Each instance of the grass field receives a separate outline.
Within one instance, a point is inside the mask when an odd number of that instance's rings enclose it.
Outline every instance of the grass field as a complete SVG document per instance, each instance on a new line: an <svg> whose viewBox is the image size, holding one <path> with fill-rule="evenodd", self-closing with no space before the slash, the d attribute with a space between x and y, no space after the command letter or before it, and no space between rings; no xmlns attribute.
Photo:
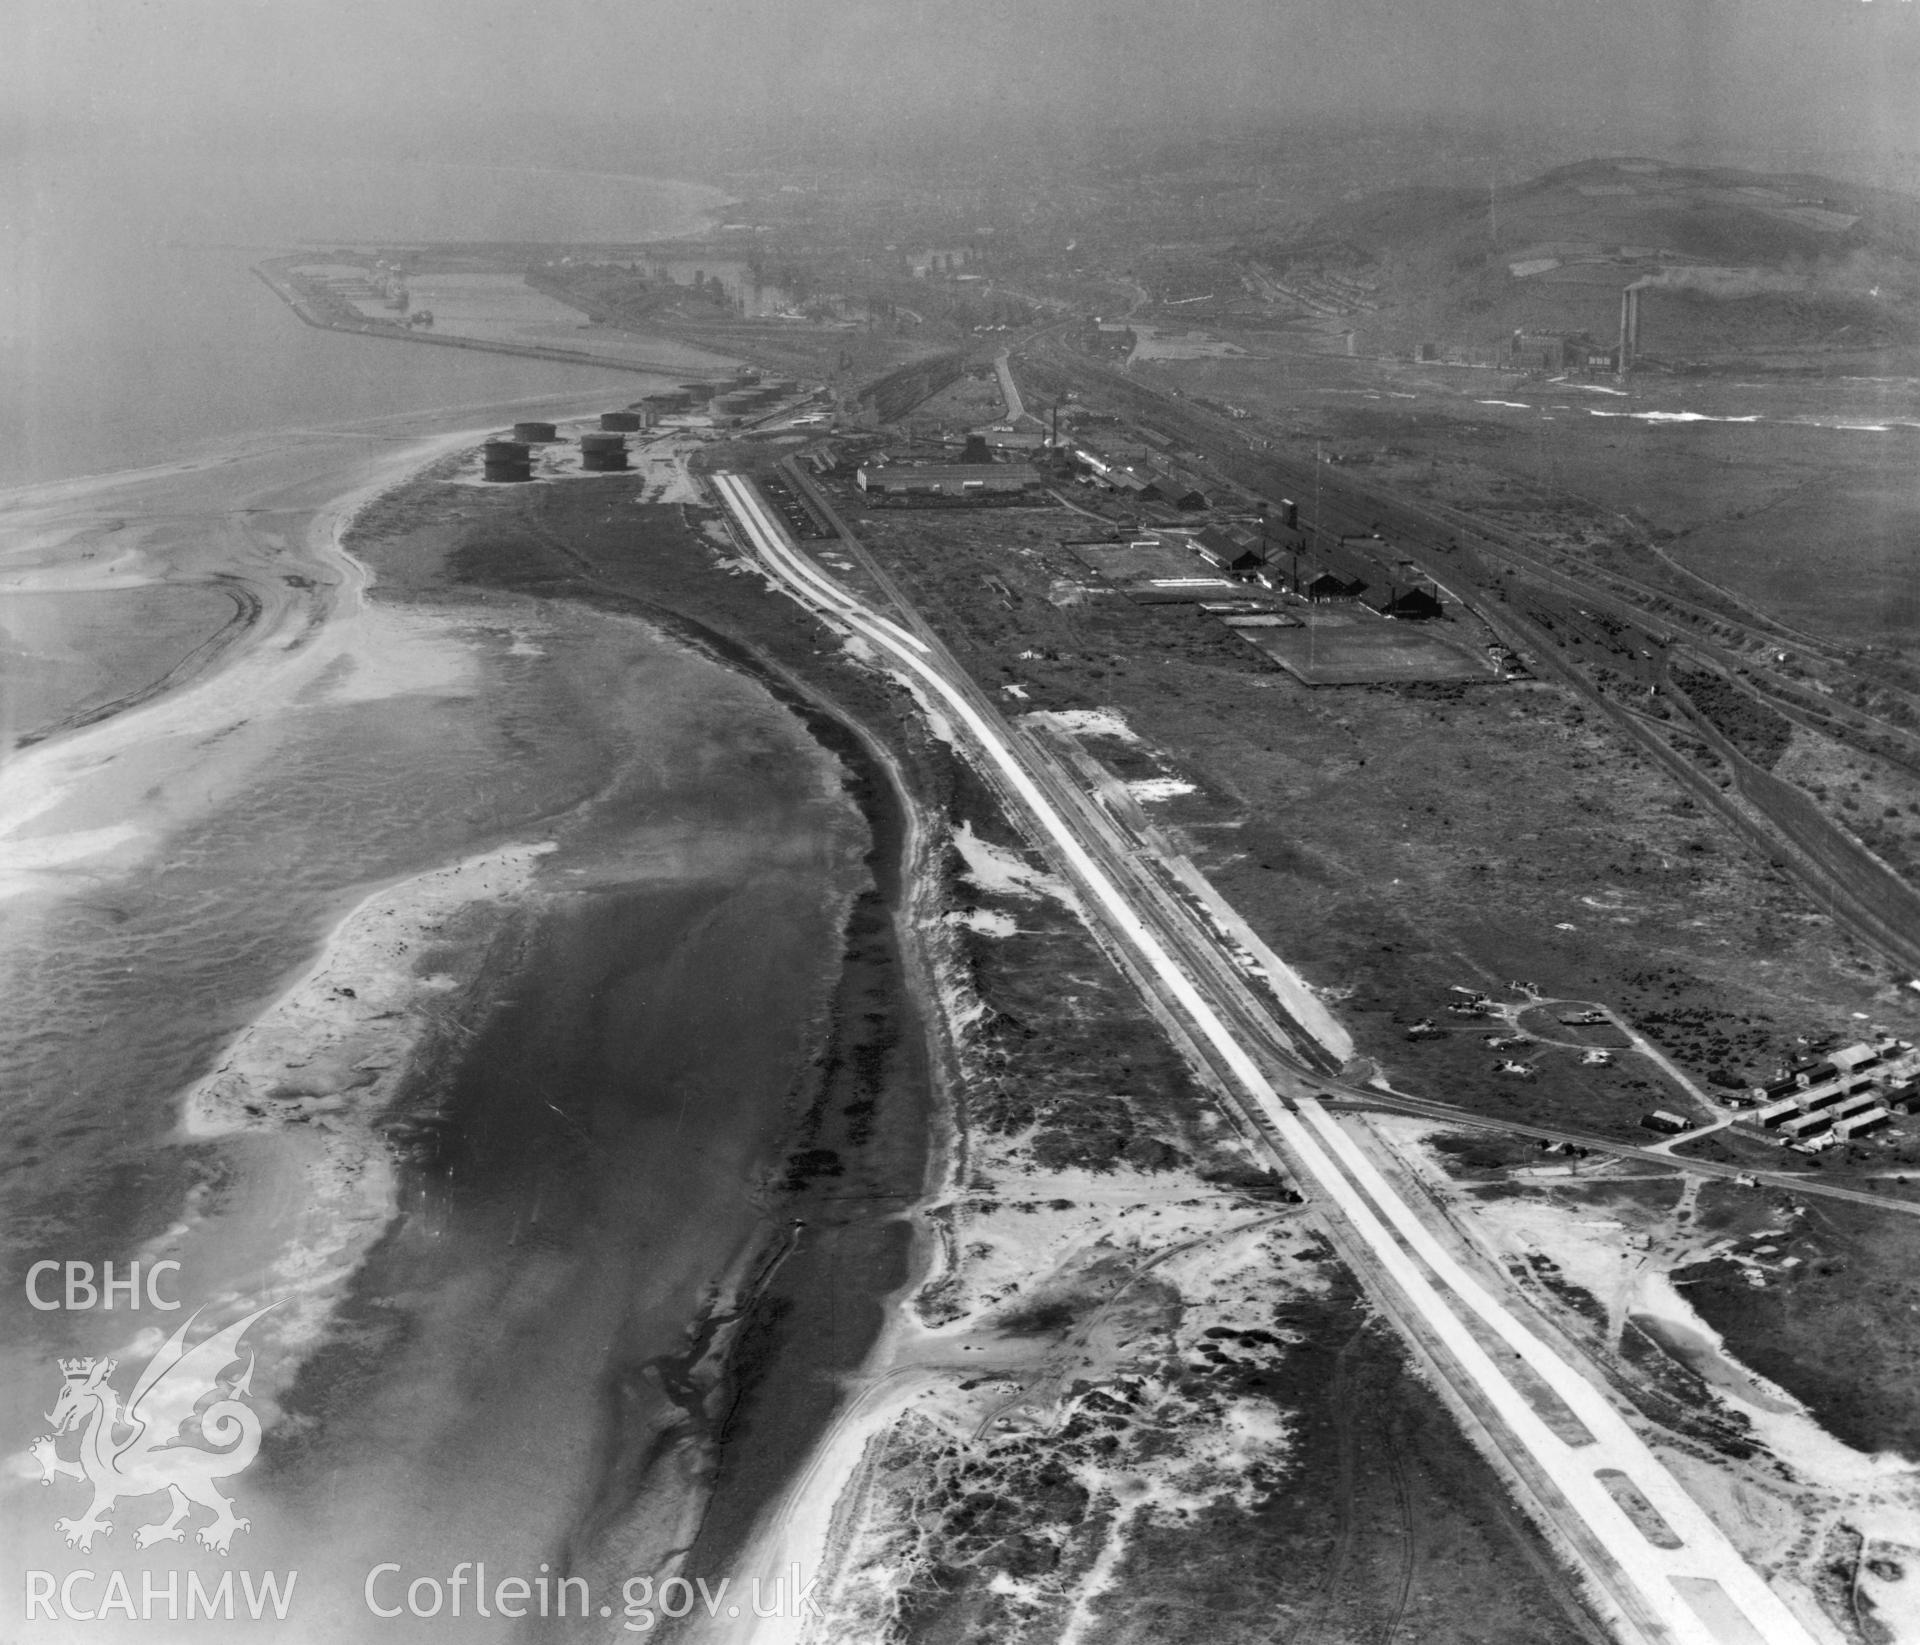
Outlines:
<svg viewBox="0 0 1920 1645"><path fill-rule="evenodd" d="M1427 627L1396 622L1363 613L1321 610L1310 612L1301 627L1242 628L1235 631L1307 685L1343 685L1373 682L1491 680L1495 675L1484 655L1476 655L1469 645Z"/></svg>

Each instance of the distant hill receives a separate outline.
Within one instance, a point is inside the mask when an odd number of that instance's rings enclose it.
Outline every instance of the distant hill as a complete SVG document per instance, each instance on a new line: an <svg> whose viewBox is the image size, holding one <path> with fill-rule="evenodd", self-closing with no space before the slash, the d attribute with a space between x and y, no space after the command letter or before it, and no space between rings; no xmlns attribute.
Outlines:
<svg viewBox="0 0 1920 1645"><path fill-rule="evenodd" d="M1517 332L1616 338L1622 288L1641 287L1641 358L1674 366L1736 359L1758 366L1817 366L1823 357L1920 346L1920 201L1821 179L1680 166L1629 157L1581 162L1493 194L1477 190L1414 188L1370 196L1338 206L1290 239L1245 248L1286 287L1345 313L1373 347L1409 348L1423 341L1482 348L1499 346Z"/></svg>

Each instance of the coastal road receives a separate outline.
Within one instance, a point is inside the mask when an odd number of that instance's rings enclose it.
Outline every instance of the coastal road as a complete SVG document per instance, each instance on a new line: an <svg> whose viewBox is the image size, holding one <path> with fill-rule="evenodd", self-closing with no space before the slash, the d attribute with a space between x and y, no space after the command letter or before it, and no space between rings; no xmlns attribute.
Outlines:
<svg viewBox="0 0 1920 1645"><path fill-rule="evenodd" d="M1339 1057L1326 1055L1297 1020L1312 1002L1255 994L1242 971L1209 934L1194 931L1192 918L1178 919L1179 908L1206 921L1177 863L1163 860L1163 842L1128 830L1121 819L1088 792L1088 784L1052 761L1046 716L1035 716L1041 723L1026 740L1030 767L1065 815L1079 815L1082 837L1099 842L1110 870L1145 900L1176 905L1168 939L1193 974L1209 974L1213 999L1266 1066L1281 1075L1318 1069L1317 1094L1344 1110L1397 1112L1544 1142L1562 1142L1625 1159L1660 1163L1693 1175L1735 1182L1748 1177L1758 1186L1920 1217L1920 1201L1819 1181L1807 1173L1780 1172L1676 1155L1670 1150L1729 1123L1697 1084L1610 1006L1601 1005L1612 1025L1714 1117L1713 1123L1658 1145L1638 1145L1574 1129L1512 1122L1338 1076ZM783 477L801 494L892 609L893 615L936 655L946 655L936 634L881 565L868 553L849 524L799 464L789 460L780 465ZM949 672L991 723L1003 723L995 705L949 656ZM1128 955L1114 956L1129 972ZM1141 871L1157 863L1162 872ZM1275 1024L1276 1009L1287 1023Z"/></svg>
<svg viewBox="0 0 1920 1645"><path fill-rule="evenodd" d="M952 725L1081 893L1093 918L1217 1072L1230 1098L1319 1204L1344 1251L1353 1251L1393 1318L1484 1429L1518 1481L1582 1565L1629 1637L1665 1645L1810 1645L1815 1636L1754 1571L1645 1444L1600 1385L1554 1348L1455 1255L1396 1190L1339 1118L1313 1094L1320 1075L1247 1044L1241 1011L1215 997L1215 972L1191 969L1192 946L1170 936L1165 911L1144 904L1105 858L1108 849L1051 795L1025 744L932 637L874 609L802 553L748 479L720 473L715 486L759 565L797 600L872 649Z"/></svg>

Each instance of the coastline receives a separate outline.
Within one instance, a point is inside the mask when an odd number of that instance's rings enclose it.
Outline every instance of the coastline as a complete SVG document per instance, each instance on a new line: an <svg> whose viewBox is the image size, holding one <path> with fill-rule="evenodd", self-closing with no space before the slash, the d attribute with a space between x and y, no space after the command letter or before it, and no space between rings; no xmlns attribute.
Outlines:
<svg viewBox="0 0 1920 1645"><path fill-rule="evenodd" d="M519 586L640 620L766 694L839 769L838 783L866 820L866 885L841 918L836 981L808 1030L809 1049L784 1121L786 1164L761 1189L766 1219L757 1247L702 1316L708 1321L667 1380L681 1389L692 1450L659 1454L647 1467L665 1470L703 1501L669 1516L687 1535L625 1523L617 1499L595 1507L568 1563L598 1575L621 1568L619 1549L633 1537L673 1554L670 1568L733 1569L748 1555L762 1506L835 1421L843 1382L858 1378L897 1298L916 1282L922 1255L909 1249L912 1208L926 1194L927 1150L948 1133L927 1117L946 1038L937 1025L937 987L919 938L943 907L945 831L936 823L919 729L875 677L820 662L804 619L770 603L749 580L726 575L709 540L679 526L671 576L652 556L609 562L599 541L572 537L565 519L545 520L512 557L442 561L461 531L438 520L429 486L383 515L387 540L357 546L379 566L405 566L403 598L432 600L447 581L513 599ZM551 497L604 521L607 481L551 488ZM514 521L537 505L521 493L488 495ZM649 519L678 520L680 507L655 505ZM648 482L638 476L612 482L639 490ZM849 679L860 682L860 702L848 701Z"/></svg>
<svg viewBox="0 0 1920 1645"><path fill-rule="evenodd" d="M349 334L404 341L648 375L728 377L735 363L706 365L669 361L648 361L548 345L519 344L446 334L371 320L358 323L331 318L320 312L287 271L301 256L298 252L267 257L249 269L306 327ZM649 243L698 242L718 227L725 211L739 202L711 185L683 179L646 179L653 184L706 195L721 194L696 207L696 220L676 233L648 237ZM658 339L662 344L712 356L713 350L696 348L664 334Z"/></svg>
<svg viewBox="0 0 1920 1645"><path fill-rule="evenodd" d="M252 272L279 297L302 323L312 328L356 336L461 349L654 376L673 375L712 376L719 380L731 374L722 368L681 362L645 360L542 345L517 344L438 333L418 328L403 328L371 320L356 324L322 316L281 269L273 266L283 258L252 265Z"/></svg>
<svg viewBox="0 0 1920 1645"><path fill-rule="evenodd" d="M314 505L302 520L303 563L319 575L289 577L272 565L282 551L276 542L234 530L210 546L231 556L222 575L252 595L252 610L241 631L220 648L200 647L193 667L178 665L160 682L147 681L120 695L111 711L79 715L77 724L38 732L0 765L0 834L17 866L0 880L0 896L56 891L77 866L106 857L105 871L122 872L138 859L131 848L151 849L161 831L191 813L153 804L155 779L175 765L184 745L221 729L257 726L265 714L293 709L303 690L355 644L354 620L365 617L366 569L340 545L356 514L382 494L478 436L469 429L421 440L359 466L350 488ZM258 732L230 738L201 789L207 803L271 752ZM137 509L141 498L122 495L152 479L164 488L194 481L198 466L182 464L76 487L79 496L103 496ZM88 578L58 563L13 571L12 587L39 587L35 572L44 570L60 593L76 593ZM201 575L169 563L165 541L136 551L153 580ZM63 483L60 508L72 508L76 494ZM132 556L122 556L105 569L108 578Z"/></svg>
<svg viewBox="0 0 1920 1645"><path fill-rule="evenodd" d="M1052 1328L1016 1325L1024 1301L1044 1312L1137 1270L1142 1312L1116 1316L1146 1324L1164 1315L1174 1275L1198 1343L1233 1319L1237 1294L1266 1263L1281 1262L1285 1293L1337 1317L1342 1303L1324 1297L1317 1240L1296 1238L1266 1173L1252 1169L1222 1121L1195 1112L1180 1065L1068 905L1024 895L1047 879L1027 865L993 799L893 682L838 646L822 646L818 624L790 601L775 601L690 519L637 542L606 504L645 478L546 488L542 501L501 499L499 523L461 563L470 582L507 593L524 588L631 611L762 675L771 666L891 751L913 807L912 874L892 915L921 1017L931 1100L921 1165L908 1191L876 1202L839 1156L789 1203L804 1216L808 1190L819 1188L823 1207L893 1223L891 1266L833 1267L835 1227L802 1229L735 1333L734 1365L715 1393L727 1412L715 1508L662 1572L766 1571L802 1562L851 1614L864 1613L892 1524L935 1479L909 1460L916 1448L982 1429L1000 1409L1027 1407L1014 1428L1022 1447L1068 1379L1048 1373L1058 1343ZM1056 1133L1048 1158L1032 1150L1033 1130L960 1115L998 1082L999 1039L1024 1032L1009 1020L1060 1007L981 996L971 977L997 942L961 916L986 900L1013 916L984 926L1046 941L1056 958L1023 961L1030 987L1068 971L1078 995L1099 976L1101 1053L1083 1066L1079 1039L1058 1048L1060 1078L1102 1086L1116 1049L1143 1098L1134 1155L1087 1168L1051 1156L1098 1140L1079 1129ZM1203 1440L1211 1475L1236 1505L1286 1456L1287 1435L1269 1425L1244 1442L1235 1438L1254 1408L1233 1398L1210 1411L1167 1383L1156 1396L1155 1415ZM983 829L994 853L1022 859L1017 888L954 885L951 834L981 842ZM1080 1550L1071 1568L1087 1600L1102 1592L1128 1544L1119 1535ZM1200 1482L1148 1470L1157 1499L1199 1501ZM830 1356L793 1350L796 1315L834 1339ZM1074 1125L1104 1127L1115 1104L1110 1085ZM759 1417L789 1387L806 1398L779 1410L777 1442ZM1106 1375L1128 1360L1102 1340L1088 1372ZM755 1640L796 1637L797 1621L767 1620ZM1238 1253L1215 1288L1206 1257L1230 1248ZM736 1640L740 1632L688 1622L682 1634ZM513 553L479 549L526 522ZM743 1522L719 1500L730 1488L753 1510ZM1107 1475L1089 1459L1074 1471L1099 1491ZM784 1477L758 1465L769 1444L783 1457ZM423 526L406 551L418 559L434 534ZM810 1282L803 1266L810 1248L822 1261ZM983 1265L975 1245L1005 1252Z"/></svg>
<svg viewBox="0 0 1920 1645"><path fill-rule="evenodd" d="M646 630L746 683L815 746L814 777L858 807L868 838L861 882L827 918L827 982L797 1040L809 1069L776 1116L764 1098L706 1122L737 1151L699 1164L675 1120L635 1155L608 1148L606 1093L582 1092L575 1065L613 1029L586 1001L660 998L625 987L636 938L704 928L706 908L661 901L711 817L647 844L644 888L633 862L525 831L361 893L302 971L244 1026L182 1102L181 1138L222 1151L235 1180L211 1214L278 1262L219 1276L223 1310L271 1290L289 1303L264 1331L293 1366L261 1384L283 1417L271 1454L275 1512L317 1513L302 1525L340 1558L431 1557L454 1536L507 1538L608 1590L620 1575L804 1570L819 1575L831 1626L851 1638L882 1631L898 1594L918 1591L955 1509L927 1456L967 1456L1025 1509L1045 1511L1026 1459L1044 1455L1096 1511L1057 1523L1058 1568L960 1599L1080 1637L1184 1517L1254 1514L1278 1479L1329 1461L1305 1416L1318 1331L1352 1309L1306 1220L1245 1171L1233 1140L1204 1112L1160 1120L1145 1148L1091 1167L1042 1153L1027 1130L982 1120L1011 1017L986 955L1044 934L1070 956L1040 969L1087 987L1090 938L953 750L891 684L733 568L682 506L633 515L606 504L649 487L644 475L462 495L427 460L398 482L361 488L332 514L344 608L384 585L381 649L462 645L494 667L544 671L578 634ZM589 1208L640 1162L699 1180L701 1227L647 1242L622 1221L619 1260L579 1267ZM330 701L473 692L472 683L425 654L385 677L323 671ZM360 1429L387 1435L404 1399L435 1410L459 1380L468 1401L443 1453L424 1434L379 1457ZM1131 1389L1141 1432L1114 1457L1081 1443L1110 1388ZM490 1440L503 1426L564 1460L523 1479ZM368 1523L310 1508L320 1480L352 1477ZM766 1643L803 1637L794 1618L683 1636ZM601 828L601 843L655 823L638 793ZM1482 1466L1449 1430L1453 1476L1470 1484ZM198 1209L144 1258L175 1250L205 1223ZM731 944L776 925L759 907L729 927ZM1475 1567L1512 1568L1518 1532ZM625 1081L662 1060L626 1045ZM879 1135L860 1078L886 1096ZM287 648L295 657L322 644L317 624ZM611 716L657 693L636 681ZM421 952L464 946L463 970ZM1394 1383L1396 1410L1433 1397ZM476 1170L464 1136L494 1136Z"/></svg>
<svg viewBox="0 0 1920 1645"><path fill-rule="evenodd" d="M195 1191L164 1229L135 1245L144 1260L187 1260L195 1305L237 1309L257 1299L282 1303L255 1333L278 1363L258 1383L267 1412L296 1399L301 1431L339 1353L325 1346L337 1333L337 1300L365 1308L369 1252L395 1253L422 1228L423 1206L446 1193L429 1167L444 1127L441 1098L470 1059L476 1012L488 1023L521 974L494 937L523 945L546 917L528 902L536 872L580 874L579 839L556 857L554 839L526 836L387 880L335 914L300 968L240 1026L177 1105L181 1159L221 1159L218 1192ZM471 428L411 446L314 512L300 538L333 580L222 668L125 713L39 744L8 767L11 833L69 853L17 887L37 908L126 879L171 829L148 801L106 834L73 827L86 816L129 815L121 798L166 759L195 759L193 815L216 811L247 781L267 778L275 713L343 712L390 701L462 701L476 689L464 652L483 634L489 671L542 676L583 622L545 624L456 603L437 613L409 600L368 600L379 577L354 535L371 504L415 484L457 509L457 498L424 472L479 438ZM691 1327L705 1344L683 1372L697 1401L725 1352L727 1292L759 1290L784 1264L744 1247L697 1275L705 1324ZM726 642L710 632L673 669L691 679L716 665L780 701L755 714L791 718L802 704L776 680L714 655ZM553 891L603 899L624 871L614 859L576 887L555 879ZM613 667L630 619L585 621ZM642 891L680 858L684 847L672 842L657 861L642 848ZM795 797L811 811L840 806L841 776L816 795ZM668 651L678 655L690 636L668 624ZM748 722L736 730L749 754L760 733ZM496 972L477 995L473 983L488 966Z"/></svg>

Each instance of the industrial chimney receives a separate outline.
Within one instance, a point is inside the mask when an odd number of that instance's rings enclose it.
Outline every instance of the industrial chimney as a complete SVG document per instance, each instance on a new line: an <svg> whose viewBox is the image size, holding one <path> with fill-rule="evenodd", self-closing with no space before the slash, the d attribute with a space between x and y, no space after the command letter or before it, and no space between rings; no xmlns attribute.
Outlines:
<svg viewBox="0 0 1920 1645"><path fill-rule="evenodd" d="M1636 284L1622 289L1617 356L1617 371L1620 376L1626 376L1637 355L1640 300L1640 289Z"/></svg>

